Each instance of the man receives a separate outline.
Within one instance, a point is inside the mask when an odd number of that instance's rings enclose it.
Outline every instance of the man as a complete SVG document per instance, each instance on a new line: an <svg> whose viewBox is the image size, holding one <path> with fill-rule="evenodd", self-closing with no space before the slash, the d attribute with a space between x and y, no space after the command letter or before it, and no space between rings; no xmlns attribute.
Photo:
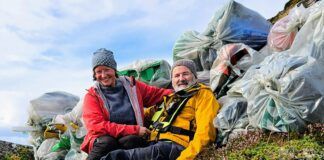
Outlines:
<svg viewBox="0 0 324 160"><path fill-rule="evenodd" d="M172 85L175 91L174 93L164 97L164 101L160 108L154 115L152 119L151 132L149 140L152 141L148 147L131 149L129 150L116 150L108 154L101 160L118 159L135 159L139 160L152 159L156 160L177 159L194 159L204 146L215 140L216 136L215 129L212 122L219 109L219 105L214 96L211 89L202 84L197 83L197 75L195 65L193 61L184 59L175 62L171 69Z"/></svg>
<svg viewBox="0 0 324 160"><path fill-rule="evenodd" d="M88 131L81 146L81 150L85 151L88 155L88 160L99 159L111 151L118 149L128 149L145 146L146 142L143 137L151 132L144 126L144 111L143 106L151 106L162 101L162 97L171 93L173 90L161 89L147 85L143 82L137 81L132 77L128 77L118 76L116 72L117 65L112 52L102 48L93 53L92 64L93 78L95 81L95 85L90 88L84 98L82 118Z"/></svg>

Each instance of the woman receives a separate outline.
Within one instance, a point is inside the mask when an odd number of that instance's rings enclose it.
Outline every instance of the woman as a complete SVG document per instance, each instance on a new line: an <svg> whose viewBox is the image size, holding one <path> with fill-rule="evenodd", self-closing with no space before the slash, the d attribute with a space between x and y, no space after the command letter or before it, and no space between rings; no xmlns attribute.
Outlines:
<svg viewBox="0 0 324 160"><path fill-rule="evenodd" d="M98 159L113 150L120 149L128 149L145 146L146 145L145 141L142 137L150 133L150 132L144 125L144 111L143 106L149 107L161 101L163 96L172 93L172 90L162 89L147 85L143 82L137 81L132 77L117 76L116 69L117 65L112 52L103 48L94 52L92 60L93 73L93 77L95 81L95 85L90 88L84 98L83 111L83 119L88 132L80 149L89 154L87 159Z"/></svg>

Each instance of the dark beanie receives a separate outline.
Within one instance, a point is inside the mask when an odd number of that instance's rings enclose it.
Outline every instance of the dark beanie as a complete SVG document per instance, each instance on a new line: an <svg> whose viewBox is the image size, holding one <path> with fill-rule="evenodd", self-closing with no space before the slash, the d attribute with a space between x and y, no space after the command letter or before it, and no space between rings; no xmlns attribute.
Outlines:
<svg viewBox="0 0 324 160"><path fill-rule="evenodd" d="M188 68L193 74L197 79L197 75L195 63L191 60L187 59L183 59L175 61L171 69L171 75L172 77L173 70L175 67L180 66L184 66Z"/></svg>
<svg viewBox="0 0 324 160"><path fill-rule="evenodd" d="M113 55L113 52L105 49L106 48L102 48L98 49L95 53L94 51L92 59L92 63L93 71L97 66L101 65L106 66L112 68L116 70L117 66L116 62Z"/></svg>

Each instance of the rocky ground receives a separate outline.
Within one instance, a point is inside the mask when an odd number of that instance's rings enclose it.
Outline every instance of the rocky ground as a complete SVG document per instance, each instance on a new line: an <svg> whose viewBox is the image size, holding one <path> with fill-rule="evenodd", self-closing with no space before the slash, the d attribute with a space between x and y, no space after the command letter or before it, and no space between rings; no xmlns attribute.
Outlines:
<svg viewBox="0 0 324 160"><path fill-rule="evenodd" d="M33 160L34 158L33 154L33 150L31 146L26 146L12 143L3 141L0 141L0 160Z"/></svg>

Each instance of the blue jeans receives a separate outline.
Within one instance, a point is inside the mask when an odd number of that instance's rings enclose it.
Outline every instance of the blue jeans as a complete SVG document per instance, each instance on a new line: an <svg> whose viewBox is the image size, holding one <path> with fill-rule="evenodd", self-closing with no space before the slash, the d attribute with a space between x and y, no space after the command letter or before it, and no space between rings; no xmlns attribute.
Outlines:
<svg viewBox="0 0 324 160"><path fill-rule="evenodd" d="M105 156L100 159L103 160L175 160L180 154L184 147L173 142L159 141L157 142L152 142L149 146L141 148L130 149L128 150L120 149L113 151L109 153Z"/></svg>
<svg viewBox="0 0 324 160"><path fill-rule="evenodd" d="M117 149L130 149L139 147L143 147L148 145L146 141L142 138L138 136L134 135L130 135L122 137L118 139L112 137L108 135L100 137L99 137L96 139L92 150L89 154L87 158L87 160L97 160L106 155L110 152Z"/></svg>

